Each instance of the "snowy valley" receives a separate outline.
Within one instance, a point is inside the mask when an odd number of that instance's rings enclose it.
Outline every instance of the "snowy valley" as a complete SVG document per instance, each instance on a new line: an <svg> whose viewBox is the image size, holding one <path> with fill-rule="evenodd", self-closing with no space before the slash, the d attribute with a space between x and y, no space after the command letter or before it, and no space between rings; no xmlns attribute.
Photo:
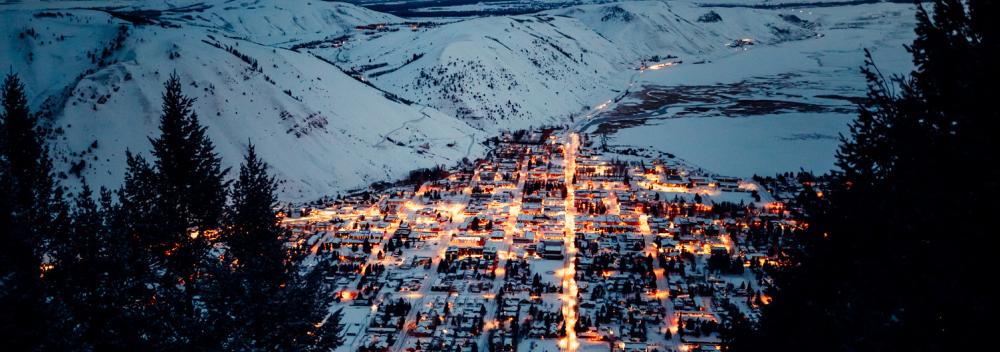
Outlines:
<svg viewBox="0 0 1000 352"><path fill-rule="evenodd" d="M0 63L23 75L33 109L44 113L53 130L54 156L67 184L89 183L117 188L122 176L125 151L144 152L156 127L163 81L176 70L224 160L234 165L249 142L255 145L284 181L283 197L297 202L403 177L410 170L473 160L485 154L483 141L504 131L547 125L573 125L584 131L604 133L611 148L641 148L677 156L724 174L772 173L805 167L821 172L830 167L837 137L853 114L852 102L863 94L863 78L857 73L866 47L897 72L908 68L902 44L912 38L912 5L871 2L836 6L797 6L791 1L722 2L640 1L601 3L547 3L545 11L520 15L401 18L344 2L218 1L182 1L157 5L126 1L15 3L0 5L0 16L4 23ZM744 128L759 121L778 147L754 149L762 140L740 140ZM718 137L739 141L719 150L699 146L713 143L713 132L700 130L703 123L723 132ZM727 154L759 165L771 158L779 160L763 168L728 167ZM773 155L789 148L805 150L788 160ZM497 3L455 5L464 10L489 9ZM823 123L795 123L801 119L818 119Z"/></svg>
<svg viewBox="0 0 1000 352"><path fill-rule="evenodd" d="M950 351L979 349L995 299L981 280L993 274L988 257L969 251L969 243L989 247L999 175L993 170L1000 113L991 103L1000 71L1000 5L979 0L554 0L0 0L0 65L8 69L0 89L0 340L11 351L614 352Z"/></svg>

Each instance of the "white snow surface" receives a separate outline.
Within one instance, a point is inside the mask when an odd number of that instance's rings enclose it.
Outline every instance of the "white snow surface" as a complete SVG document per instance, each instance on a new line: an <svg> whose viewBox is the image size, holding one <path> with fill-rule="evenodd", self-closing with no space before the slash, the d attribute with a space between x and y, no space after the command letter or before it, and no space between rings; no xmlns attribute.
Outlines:
<svg viewBox="0 0 1000 352"><path fill-rule="evenodd" d="M404 21L398 17L368 10L364 8L345 3L318 1L244 0L229 0L201 11L188 13L182 12L172 14L168 17L192 24L220 30L229 35L268 45L276 45L294 42L317 40L340 36L354 30L354 26L375 23L396 23Z"/></svg>
<svg viewBox="0 0 1000 352"><path fill-rule="evenodd" d="M864 97L865 81L859 69L864 63L864 50L869 49L880 71L887 76L906 73L913 68L909 55L902 46L913 41L913 8L909 5L883 3L841 7L786 10L814 24L822 36L808 40L786 42L774 45L735 49L704 64L683 64L656 71L646 71L636 79L635 86L673 87L715 85L726 86L752 82L779 87L775 90L749 90L733 99L774 99L843 106L848 112L778 112L747 116L673 116L673 108L652 114L648 124L623 129L613 134L614 144L646 147L673 154L693 164L721 174L733 176L769 175L802 169L823 174L833 169L840 135L848 135L848 125L856 116L854 105L846 101L830 99L830 95L853 97Z"/></svg>
<svg viewBox="0 0 1000 352"><path fill-rule="evenodd" d="M681 118L661 120L645 129L635 128L626 129L616 134L612 140L616 142L668 152L708 170L724 175L747 177L754 175L773 175L780 171L797 171L802 169L819 173L825 173L834 167L834 152L839 144L838 134L847 134L847 126L853 116L839 114L813 114L802 116L782 114L735 118Z"/></svg>

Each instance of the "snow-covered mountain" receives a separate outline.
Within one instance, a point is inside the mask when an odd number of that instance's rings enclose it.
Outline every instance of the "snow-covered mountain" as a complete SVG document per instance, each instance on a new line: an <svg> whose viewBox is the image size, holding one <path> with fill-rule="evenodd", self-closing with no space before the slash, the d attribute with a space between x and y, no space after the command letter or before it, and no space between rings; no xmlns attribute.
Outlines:
<svg viewBox="0 0 1000 352"><path fill-rule="evenodd" d="M519 127L564 121L588 111L592 105L618 93L644 60L659 60L670 57L693 61L729 50L728 43L747 37L763 44L810 38L816 35L807 21L772 11L723 8L711 9L684 2L638 1L578 6L530 15L476 18L452 22L442 21L427 26L356 34L341 46L303 49L355 70L378 86L411 100L426 104L468 121L477 127L490 130L496 127Z"/></svg>
<svg viewBox="0 0 1000 352"><path fill-rule="evenodd" d="M461 18L405 19L349 4L323 1L236 0L175 0L167 2L102 0L94 1L19 2L0 5L0 64L18 72L26 83L34 110L44 112L55 131L53 151L70 185L82 177L95 184L116 187L122 174L125 150L147 151L149 137L155 134L163 81L174 70L182 77L187 93L198 98L196 108L227 163L236 164L247 143L253 142L285 181L284 197L292 200L309 199L377 181L395 179L413 169L482 156L482 141L501 130L548 124L568 124L622 99L633 102L642 85L662 84L638 77L640 67L666 62L702 67L708 77L718 70L710 63L748 50L763 50L799 42L813 43L839 24L789 0L745 2L756 8L736 7L738 1L632 1L574 5L526 15ZM838 5L836 18L876 18L884 7ZM860 58L860 47L880 44L866 34L845 55Z"/></svg>
<svg viewBox="0 0 1000 352"><path fill-rule="evenodd" d="M487 17L439 25L425 30L404 30L382 33L350 41L342 48L322 48L310 51L341 63L364 75L376 85L409 99L432 106L486 129L518 127L563 121L571 114L580 111L599 98L598 94L620 85L628 78L619 74L618 64L626 61L609 42L573 19L550 16L518 16L514 17Z"/></svg>
<svg viewBox="0 0 1000 352"><path fill-rule="evenodd" d="M114 187L121 182L126 149L142 153L149 149L148 137L156 134L163 82L175 70L184 82L186 94L197 98L195 108L227 163L237 164L248 143L253 143L282 179L287 180L283 194L290 199L307 199L376 181L396 179L415 168L454 163L469 155L474 157L482 152L475 130L432 108L407 104L346 75L332 65L309 55L226 36L252 33L262 38L278 38L277 31L234 26L210 27L205 20L164 21L162 25L131 26L128 21L99 10L0 10L2 44L1 63L22 75L35 111L45 111L54 129L54 157L72 185L78 174L93 184ZM312 35L308 20L271 8L274 17L290 21L273 28L296 28ZM326 13L337 13L345 7L362 14L370 11L343 4L329 4ZM358 24L346 15L337 19L345 27L333 30L334 34ZM200 14L232 12L227 8L202 10ZM141 13L115 14L128 19ZM287 29L277 41L292 37ZM322 18L313 10L307 18ZM173 12L169 16L188 16ZM371 18L386 18L374 13ZM168 17L157 13L157 19Z"/></svg>
<svg viewBox="0 0 1000 352"><path fill-rule="evenodd" d="M708 55L727 49L727 44L739 39L749 38L760 44L775 44L785 41L806 39L816 35L808 22L782 12L748 9L703 7L694 3L682 2L638 1L595 5L587 5L552 11L550 13L574 18L616 45L619 49L640 58L656 55L669 55L693 57Z"/></svg>
<svg viewBox="0 0 1000 352"><path fill-rule="evenodd" d="M175 22L202 26L220 31L226 35L240 38L267 45L283 45L288 43L303 42L339 37L355 30L355 26L379 23L399 23L405 21L398 17L368 10L364 8L344 3L317 1L242 0L228 0L213 6L208 6L203 3L195 3L179 11L166 12L164 17Z"/></svg>

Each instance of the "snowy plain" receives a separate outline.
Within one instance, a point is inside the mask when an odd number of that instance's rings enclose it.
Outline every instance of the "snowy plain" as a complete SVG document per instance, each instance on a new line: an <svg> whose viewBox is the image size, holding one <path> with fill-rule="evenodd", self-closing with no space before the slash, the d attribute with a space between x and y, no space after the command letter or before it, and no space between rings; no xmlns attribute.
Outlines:
<svg viewBox="0 0 1000 352"><path fill-rule="evenodd" d="M822 173L832 169L835 161L833 152L839 143L837 133L847 133L847 125L852 117L844 114L793 116L789 114L780 114L738 118L688 118L666 119L641 127L625 129L615 134L614 141L629 145L670 153L691 163L720 174L733 176L772 175L778 172L804 170Z"/></svg>
<svg viewBox="0 0 1000 352"><path fill-rule="evenodd" d="M848 133L848 125L856 115L856 104L865 94L865 82L860 70L864 63L864 50L868 49L880 71L887 76L906 73L913 68L904 46L913 39L913 6L902 4L881 3L850 6L787 10L811 24L817 37L762 46L756 45L726 49L704 59L703 63L685 63L639 74L631 90L642 93L643 88L654 87L657 92L676 92L684 102L650 109L627 117L641 117L642 124L612 130L608 142L621 146L645 147L672 154L689 162L721 174L745 177L803 170L824 173L834 168L835 155L840 135ZM615 119L614 109L624 104L639 104L643 100L639 94L632 94L617 105L611 105L594 117ZM747 106L749 102L771 102L770 107ZM699 105L705 94L715 96ZM595 131L600 124L591 124L586 130Z"/></svg>

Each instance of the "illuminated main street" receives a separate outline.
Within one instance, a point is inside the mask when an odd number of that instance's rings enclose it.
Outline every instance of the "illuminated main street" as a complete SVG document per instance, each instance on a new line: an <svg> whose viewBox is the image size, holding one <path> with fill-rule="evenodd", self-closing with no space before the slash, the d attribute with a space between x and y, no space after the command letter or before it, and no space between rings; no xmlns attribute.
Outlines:
<svg viewBox="0 0 1000 352"><path fill-rule="evenodd" d="M575 258L577 251L575 244L576 240L575 233L575 220L576 214L574 196L574 182L576 151L579 146L579 138L577 134L571 133L564 147L564 160L565 164L564 173L567 192L564 225L564 239L566 251L565 265L562 274L562 287L563 291L562 298L563 304L562 311L565 324L565 331L566 337L560 341L560 348L569 351L576 351L579 346L576 333L578 288L576 283Z"/></svg>
<svg viewBox="0 0 1000 352"><path fill-rule="evenodd" d="M782 264L770 254L771 230L800 227L753 181L700 173L698 169L673 160L629 157L599 150L587 135L563 129L509 132L493 143L489 156L464 169L449 170L377 191L365 191L332 201L320 209L293 208L282 223L293 232L292 247L309 246L315 262L326 261L330 266L326 279L336 288L339 302L331 309L344 311L343 332L346 343L337 351L550 351L669 351L712 350L722 348L724 325L736 317L755 319L761 306L771 301L765 292L769 281L762 267Z"/></svg>

